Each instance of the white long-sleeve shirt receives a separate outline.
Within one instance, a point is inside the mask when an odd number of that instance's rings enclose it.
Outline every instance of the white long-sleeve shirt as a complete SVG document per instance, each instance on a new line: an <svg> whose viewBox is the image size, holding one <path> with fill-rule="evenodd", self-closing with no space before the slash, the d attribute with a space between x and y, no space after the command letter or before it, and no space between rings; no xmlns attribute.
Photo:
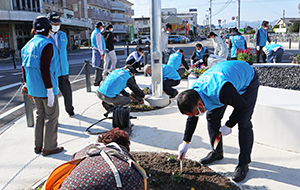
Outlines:
<svg viewBox="0 0 300 190"><path fill-rule="evenodd" d="M97 49L100 53L102 56L105 52L104 48L103 50L102 39L103 37L101 33L97 33L95 37L96 37Z"/></svg>
<svg viewBox="0 0 300 190"><path fill-rule="evenodd" d="M162 50L161 48L162 51L167 51L168 47L168 34L164 29L163 27L161 36L162 42L162 48L161 46Z"/></svg>
<svg viewBox="0 0 300 190"><path fill-rule="evenodd" d="M222 57L226 59L228 55L228 49L227 45L223 40L223 39L217 36L216 36L214 40L213 38L214 50L214 55L217 55Z"/></svg>

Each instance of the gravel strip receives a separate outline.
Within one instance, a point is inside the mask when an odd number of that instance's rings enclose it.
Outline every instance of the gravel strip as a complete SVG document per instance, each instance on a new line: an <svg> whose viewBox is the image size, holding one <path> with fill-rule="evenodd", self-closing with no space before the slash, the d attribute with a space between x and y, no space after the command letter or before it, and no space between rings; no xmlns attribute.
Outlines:
<svg viewBox="0 0 300 190"><path fill-rule="evenodd" d="M300 90L300 67L296 66L288 66L286 67L256 67L254 68L259 76L260 84L260 85L278 88L296 90Z"/></svg>

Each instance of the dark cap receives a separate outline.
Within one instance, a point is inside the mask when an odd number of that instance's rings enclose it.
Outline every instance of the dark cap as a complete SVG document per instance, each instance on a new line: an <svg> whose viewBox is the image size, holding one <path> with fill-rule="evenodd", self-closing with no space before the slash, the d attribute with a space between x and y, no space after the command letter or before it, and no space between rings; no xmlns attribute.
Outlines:
<svg viewBox="0 0 300 190"><path fill-rule="evenodd" d="M58 13L54 12L50 13L47 15L47 17L49 20L50 21L53 23L61 22L60 17L60 15Z"/></svg>
<svg viewBox="0 0 300 190"><path fill-rule="evenodd" d="M100 28L98 27L103 26L103 23L101 21L98 21L95 26L97 27L95 28Z"/></svg>
<svg viewBox="0 0 300 190"><path fill-rule="evenodd" d="M183 50L182 49L178 49L177 51L183 53Z"/></svg>
<svg viewBox="0 0 300 190"><path fill-rule="evenodd" d="M39 16L35 18L33 22L33 26L34 30L38 33L41 33L51 28L50 21L44 16Z"/></svg>

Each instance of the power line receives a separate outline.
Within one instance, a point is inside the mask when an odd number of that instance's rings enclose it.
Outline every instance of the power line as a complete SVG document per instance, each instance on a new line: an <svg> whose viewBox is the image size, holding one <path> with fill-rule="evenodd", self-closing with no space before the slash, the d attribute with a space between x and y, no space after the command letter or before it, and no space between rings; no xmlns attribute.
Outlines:
<svg viewBox="0 0 300 190"><path fill-rule="evenodd" d="M233 0L229 0L217 11L215 11L217 12L212 15L215 16L224 10L232 1Z"/></svg>
<svg viewBox="0 0 300 190"><path fill-rule="evenodd" d="M265 6L258 2L258 1L255 0L253 1L259 4L269 10L275 13L275 14L282 15L280 14Z"/></svg>

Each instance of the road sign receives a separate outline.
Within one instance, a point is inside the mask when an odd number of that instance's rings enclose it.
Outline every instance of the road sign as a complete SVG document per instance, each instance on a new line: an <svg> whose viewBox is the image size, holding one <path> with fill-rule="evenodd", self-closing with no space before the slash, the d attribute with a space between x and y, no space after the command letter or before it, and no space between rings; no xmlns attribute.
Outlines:
<svg viewBox="0 0 300 190"><path fill-rule="evenodd" d="M132 42L134 39L134 30L133 26L130 26L130 36Z"/></svg>
<svg viewBox="0 0 300 190"><path fill-rule="evenodd" d="M233 15L232 20L235 20L235 17Z"/></svg>
<svg viewBox="0 0 300 190"><path fill-rule="evenodd" d="M276 28L275 31L275 33L286 33L286 28Z"/></svg>
<svg viewBox="0 0 300 190"><path fill-rule="evenodd" d="M240 28L239 31L239 32L243 34L244 32L244 28Z"/></svg>
<svg viewBox="0 0 300 190"><path fill-rule="evenodd" d="M220 19L219 19L218 22L220 25L222 20Z"/></svg>

